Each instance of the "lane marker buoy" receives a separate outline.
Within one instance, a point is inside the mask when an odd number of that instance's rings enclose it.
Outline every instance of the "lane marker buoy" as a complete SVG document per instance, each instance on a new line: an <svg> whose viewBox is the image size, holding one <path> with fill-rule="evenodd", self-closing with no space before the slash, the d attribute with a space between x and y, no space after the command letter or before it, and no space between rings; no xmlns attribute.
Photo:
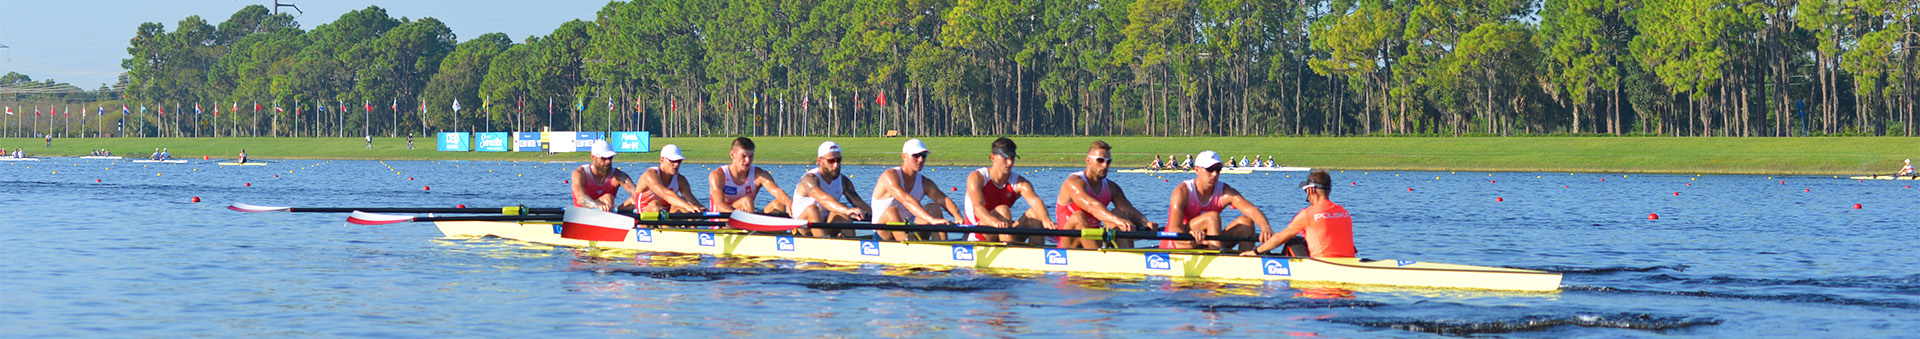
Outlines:
<svg viewBox="0 0 1920 339"><path fill-rule="evenodd" d="M425 191L430 190L430 186L423 186L423 191Z"/></svg>
<svg viewBox="0 0 1920 339"><path fill-rule="evenodd" d="M196 196L195 196L191 198L191 202L197 203L202 201L201 200L200 197Z"/></svg>
<svg viewBox="0 0 1920 339"><path fill-rule="evenodd" d="M1658 220L1659 218L1660 217L1656 214L1658 213L1650 213L1647 219L1650 220Z"/></svg>

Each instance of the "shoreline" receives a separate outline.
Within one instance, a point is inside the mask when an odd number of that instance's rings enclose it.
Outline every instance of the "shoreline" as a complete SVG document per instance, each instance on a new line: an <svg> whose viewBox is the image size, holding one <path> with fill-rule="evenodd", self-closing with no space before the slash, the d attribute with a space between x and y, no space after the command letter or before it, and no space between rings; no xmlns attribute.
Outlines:
<svg viewBox="0 0 1920 339"><path fill-rule="evenodd" d="M1212 149L1227 157L1272 156L1277 165L1349 170L1716 174L1796 175L1838 175L1893 174L1904 160L1920 154L1920 138L1880 137L1723 138L1669 137L1062 137L1012 137L1020 146L1020 166L1082 167L1081 155L1092 140L1105 140L1114 147L1115 169L1144 167L1156 156L1192 154ZM586 153L435 152L432 138L415 138L416 149L406 149L404 138L376 138L370 151L361 138L56 138L49 149L42 139L0 138L0 146L10 152L24 147L29 157L78 157L102 147L121 157L147 157L153 148L167 148L177 159L234 158L243 147L253 159L546 161L586 161ZM809 164L820 141L833 140L841 145L847 165L897 165L897 151L906 138L756 137L756 164ZM992 137L922 137L932 150L929 166L985 166ZM651 150L669 144L679 145L691 163L723 163L732 137L652 138ZM650 153L626 153L617 162L653 162Z"/></svg>

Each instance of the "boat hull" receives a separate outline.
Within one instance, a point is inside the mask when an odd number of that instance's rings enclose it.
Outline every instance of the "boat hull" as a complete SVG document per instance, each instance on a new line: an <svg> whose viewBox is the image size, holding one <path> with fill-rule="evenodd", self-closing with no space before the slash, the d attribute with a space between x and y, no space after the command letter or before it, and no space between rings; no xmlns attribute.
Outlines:
<svg viewBox="0 0 1920 339"><path fill-rule="evenodd" d="M990 243L946 242L908 243L852 239L820 238L742 233L738 231L635 229L624 241L592 243L559 237L555 224L477 221L436 221L436 226L449 237L492 236L551 245L736 256L756 256L849 263L869 263L912 266L938 266L1068 273L1090 276L1166 276L1242 282L1271 281L1314 281L1354 284L1526 291L1557 291L1561 280L1561 274L1541 271L1397 260L1364 260L1353 258L1328 258L1250 257L1140 250L1075 250L1001 245Z"/></svg>
<svg viewBox="0 0 1920 339"><path fill-rule="evenodd" d="M1858 176L1850 177L1850 179L1861 180L1920 180L1915 177L1911 176L1897 176L1899 177L1888 175L1875 175L1873 176Z"/></svg>
<svg viewBox="0 0 1920 339"><path fill-rule="evenodd" d="M1115 171L1118 173L1132 173L1155 174L1176 174L1178 173L1191 174L1192 170L1176 169L1126 169ZM1224 169L1219 173L1224 174L1250 174L1254 171L1245 169Z"/></svg>

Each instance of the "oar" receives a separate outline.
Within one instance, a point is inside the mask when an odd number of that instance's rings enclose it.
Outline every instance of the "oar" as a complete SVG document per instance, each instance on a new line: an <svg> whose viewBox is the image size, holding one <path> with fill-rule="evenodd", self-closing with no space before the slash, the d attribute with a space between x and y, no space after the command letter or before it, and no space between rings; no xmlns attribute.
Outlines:
<svg viewBox="0 0 1920 339"><path fill-rule="evenodd" d="M1058 230L1023 228L1002 228L971 225L946 226L932 225L915 225L900 223L879 224L865 223L808 223L802 220L736 212L725 222L728 227L744 230L774 232L786 231L802 227L832 229L853 229L963 233L1000 234L1038 236L1060 236L1110 240L1115 239L1182 240L1195 240L1190 234L1173 232L1125 231L1109 231L1104 229ZM1259 242L1259 239L1246 237L1221 237L1208 237L1207 239L1232 242ZM643 224L652 224L652 221L639 221Z"/></svg>
<svg viewBox="0 0 1920 339"><path fill-rule="evenodd" d="M366 212L389 213L427 213L450 214L491 214L514 215L552 215L547 219L530 219L533 220L558 220L560 215L565 212L563 208L531 208L520 206L512 206L497 208L423 208L397 207L298 207L268 206L234 203L226 208L234 211L245 212L307 212L330 213ZM616 213L645 220L727 218L728 214L715 212L693 213L684 213L634 212L630 209L619 209Z"/></svg>
<svg viewBox="0 0 1920 339"><path fill-rule="evenodd" d="M421 217L402 215L380 214L355 211L349 215L347 222L360 225L382 225L407 222L456 221L552 221L560 219L558 215L530 215L526 216L512 215L486 216Z"/></svg>

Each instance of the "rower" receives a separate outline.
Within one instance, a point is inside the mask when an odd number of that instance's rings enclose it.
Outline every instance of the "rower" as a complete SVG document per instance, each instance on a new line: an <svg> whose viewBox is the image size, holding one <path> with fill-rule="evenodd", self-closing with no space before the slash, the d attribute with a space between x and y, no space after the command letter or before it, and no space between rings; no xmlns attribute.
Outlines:
<svg viewBox="0 0 1920 339"><path fill-rule="evenodd" d="M590 163L581 166L571 173L570 186L574 206L612 212L615 206L614 201L619 189L629 178L624 172L612 166L613 157L617 155L604 140L596 140L591 143Z"/></svg>
<svg viewBox="0 0 1920 339"><path fill-rule="evenodd" d="M1287 249L1282 255L1297 257L1308 256L1319 258L1354 258L1357 252L1353 243L1352 230L1352 220L1344 207L1331 201L1329 197L1331 186L1330 175L1323 170L1311 172L1307 180L1300 183L1310 205L1299 212L1286 229L1266 238L1258 248L1240 254L1244 256L1253 256L1280 248L1284 244Z"/></svg>
<svg viewBox="0 0 1920 339"><path fill-rule="evenodd" d="M238 163L239 163L243 164L247 162L248 158L246 151L242 148L238 157Z"/></svg>
<svg viewBox="0 0 1920 339"><path fill-rule="evenodd" d="M1155 159L1149 166L1150 169L1161 169L1163 166L1163 162L1156 156L1153 158Z"/></svg>
<svg viewBox="0 0 1920 339"><path fill-rule="evenodd" d="M1197 239L1193 241L1162 240L1161 249L1184 249L1197 248L1224 249L1240 248L1244 250L1253 246L1252 242L1221 244L1217 241L1207 241L1205 237L1218 236L1251 237L1256 224L1262 235L1272 234L1267 219L1257 206L1246 199L1236 190L1219 179L1223 165L1214 151L1203 151L1199 155L1194 172L1196 178L1183 181L1173 189L1169 202L1167 232L1191 233ZM1229 207L1241 211L1242 215L1229 222L1223 223L1221 213Z"/></svg>
<svg viewBox="0 0 1920 339"><path fill-rule="evenodd" d="M1038 196L1032 184L1028 180L1013 172L1013 166L1017 159L1017 145L1010 139L1001 136L992 143L989 158L990 166L977 169L968 175L965 212L964 216L968 223L981 227L1047 229L1055 228L1046 214L1046 205ZM976 234L966 240L1044 245L1044 240L1038 237L1003 234ZM1028 203L1028 208L1017 219L1011 209L1017 197Z"/></svg>
<svg viewBox="0 0 1920 339"><path fill-rule="evenodd" d="M157 147L150 157L153 160L161 160L161 150Z"/></svg>
<svg viewBox="0 0 1920 339"><path fill-rule="evenodd" d="M165 148L164 147L161 151L161 160L172 160L171 155L169 150Z"/></svg>
<svg viewBox="0 0 1920 339"><path fill-rule="evenodd" d="M1187 155L1185 159L1181 164L1180 169L1191 169L1193 165L1193 159L1192 155Z"/></svg>
<svg viewBox="0 0 1920 339"><path fill-rule="evenodd" d="M619 207L625 209L629 208L642 212L699 213L705 211L692 191L686 177L677 172L685 158L677 145L669 144L660 149L659 165L648 168L634 180L627 182L627 189L632 196Z"/></svg>
<svg viewBox="0 0 1920 339"><path fill-rule="evenodd" d="M1915 173L1914 169L1911 163L1911 159L1906 159L1905 166L1893 177L1897 178L1904 175L1910 175Z"/></svg>
<svg viewBox="0 0 1920 339"><path fill-rule="evenodd" d="M884 170L879 176L873 193L874 223L879 224L898 222L927 225L945 225L952 224L943 215L959 215L959 207L938 188L941 187L931 179L919 174L931 152L920 139L910 139L905 142L901 153L902 165ZM878 231L879 236L884 240L900 241L909 240L908 231ZM927 234L917 234L924 238L929 238ZM932 200L923 205L922 200ZM948 214L941 214L942 207ZM944 240L944 234L937 237Z"/></svg>
<svg viewBox="0 0 1920 339"><path fill-rule="evenodd" d="M1111 146L1103 141L1096 140L1092 142L1086 153L1084 170L1069 174L1063 181L1054 208L1057 230L1077 230L1095 228L1102 228L1132 231L1137 228L1152 229L1158 226L1150 222L1134 207L1118 185L1105 179L1111 162ZM1095 249L1100 248L1100 239L1072 238L1058 238L1059 248L1080 248ZM1115 244L1124 248L1131 247L1129 243Z"/></svg>
<svg viewBox="0 0 1920 339"><path fill-rule="evenodd" d="M769 172L753 166L755 145L748 137L738 137L732 143L730 154L731 162L727 165L711 171L709 175L710 210L722 213L731 213L736 210L754 212L755 199L762 187L774 195L775 201L764 208L759 213L785 215L791 203L786 192L777 185Z"/></svg>
<svg viewBox="0 0 1920 339"><path fill-rule="evenodd" d="M840 172L842 157L842 153L837 143L829 140L819 145L816 152L816 167L802 174L793 194L793 217L813 223L831 222L836 223L864 220L873 210L857 193L846 177ZM817 237L852 237L855 233L849 229L808 229L802 234Z"/></svg>
<svg viewBox="0 0 1920 339"><path fill-rule="evenodd" d="M1273 161L1272 156L1268 155L1266 160L1264 164L1264 167L1275 167L1275 165Z"/></svg>

